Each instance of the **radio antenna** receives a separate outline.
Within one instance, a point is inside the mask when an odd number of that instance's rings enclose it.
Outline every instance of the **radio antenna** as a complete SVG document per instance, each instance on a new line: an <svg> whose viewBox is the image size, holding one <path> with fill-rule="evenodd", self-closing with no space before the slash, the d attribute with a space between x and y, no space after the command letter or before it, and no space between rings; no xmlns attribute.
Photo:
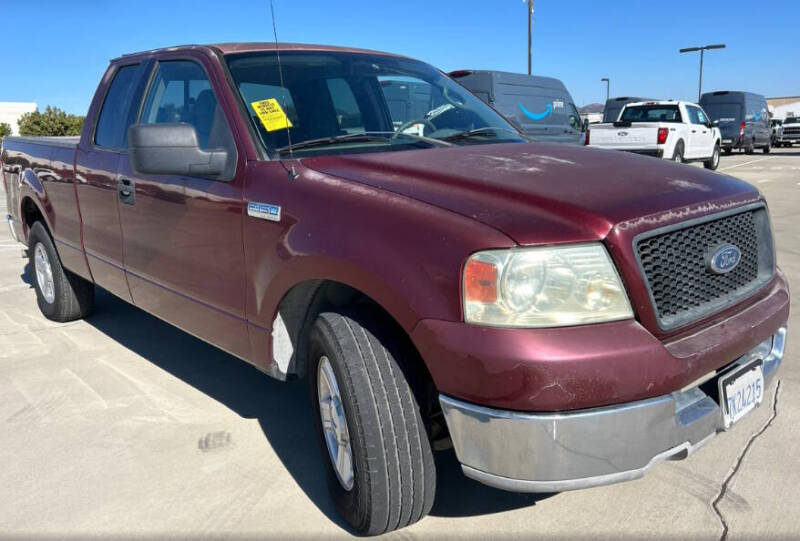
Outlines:
<svg viewBox="0 0 800 541"><path fill-rule="evenodd" d="M290 129L288 119L288 111L286 99L287 90L285 89L278 41L274 9L273 0L270 0L270 10L271 14L274 40L278 67L282 106L287 120L287 124L286 128L287 132L288 147L289 157L292 163L288 169L282 160L280 160L287 172L290 180L294 180L297 176L294 165L294 160Z"/></svg>

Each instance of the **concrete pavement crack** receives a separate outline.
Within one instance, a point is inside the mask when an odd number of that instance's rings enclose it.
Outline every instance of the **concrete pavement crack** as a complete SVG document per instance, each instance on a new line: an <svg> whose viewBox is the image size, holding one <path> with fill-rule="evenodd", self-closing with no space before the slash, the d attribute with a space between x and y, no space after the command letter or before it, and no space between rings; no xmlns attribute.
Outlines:
<svg viewBox="0 0 800 541"><path fill-rule="evenodd" d="M724 480L718 494L711 505L719 520L723 529L722 533L720 537L720 541L726 541L729 530L728 524L719 507L721 500L725 497L730 483L738 472L743 463L744 459L755 440L767 430L777 416L777 405L782 382L778 379L772 405L772 411L771 415L764 425L754 434L750 438L737 459L732 470Z"/></svg>

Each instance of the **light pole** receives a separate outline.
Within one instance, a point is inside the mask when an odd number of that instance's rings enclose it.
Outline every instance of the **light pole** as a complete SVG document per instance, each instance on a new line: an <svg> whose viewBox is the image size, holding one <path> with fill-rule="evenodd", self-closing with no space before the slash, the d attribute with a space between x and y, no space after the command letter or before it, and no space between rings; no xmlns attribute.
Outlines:
<svg viewBox="0 0 800 541"><path fill-rule="evenodd" d="M532 28L534 8L534 0L527 0L528 8L528 75L532 75Z"/></svg>
<svg viewBox="0 0 800 541"><path fill-rule="evenodd" d="M700 99L702 94L702 79L703 65L704 51L714 49L722 49L727 46L724 44L718 44L714 45L709 45L698 47L693 47L680 49L678 53L684 53L700 51L700 67L699 80L698 103Z"/></svg>
<svg viewBox="0 0 800 541"><path fill-rule="evenodd" d="M605 82L606 84L606 100L607 102L610 96L610 79L608 78L601 78L601 82Z"/></svg>

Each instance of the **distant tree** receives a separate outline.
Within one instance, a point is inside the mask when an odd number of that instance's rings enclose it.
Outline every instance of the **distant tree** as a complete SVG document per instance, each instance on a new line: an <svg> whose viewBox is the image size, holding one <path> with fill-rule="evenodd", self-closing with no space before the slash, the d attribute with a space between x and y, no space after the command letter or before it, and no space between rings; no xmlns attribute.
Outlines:
<svg viewBox="0 0 800 541"><path fill-rule="evenodd" d="M85 117L69 114L58 108L51 106L47 106L42 114L38 110L22 115L18 122L20 135L35 136L63 136L80 135Z"/></svg>
<svg viewBox="0 0 800 541"><path fill-rule="evenodd" d="M12 131L11 126L7 123L4 122L0 123L0 140L3 137L11 135Z"/></svg>

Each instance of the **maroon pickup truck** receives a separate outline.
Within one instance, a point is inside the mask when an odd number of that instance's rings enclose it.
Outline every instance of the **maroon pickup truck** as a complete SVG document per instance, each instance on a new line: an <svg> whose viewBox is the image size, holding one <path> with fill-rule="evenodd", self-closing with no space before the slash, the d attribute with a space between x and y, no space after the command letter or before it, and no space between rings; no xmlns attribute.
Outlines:
<svg viewBox="0 0 800 541"><path fill-rule="evenodd" d="M12 235L27 246L39 306L46 317L62 322L89 315L96 285L280 379L307 377L331 494L340 512L359 533L376 534L412 524L431 510L435 485L433 450L452 445L466 475L488 485L519 492L553 492L640 478L660 460L684 458L760 404L782 360L789 307L788 286L776 263L767 205L757 190L741 180L697 168L614 152L531 142L493 110L440 71L416 60L378 52L307 45L240 44L171 47L113 59L96 92L80 139L9 137L3 141L2 166Z"/></svg>

